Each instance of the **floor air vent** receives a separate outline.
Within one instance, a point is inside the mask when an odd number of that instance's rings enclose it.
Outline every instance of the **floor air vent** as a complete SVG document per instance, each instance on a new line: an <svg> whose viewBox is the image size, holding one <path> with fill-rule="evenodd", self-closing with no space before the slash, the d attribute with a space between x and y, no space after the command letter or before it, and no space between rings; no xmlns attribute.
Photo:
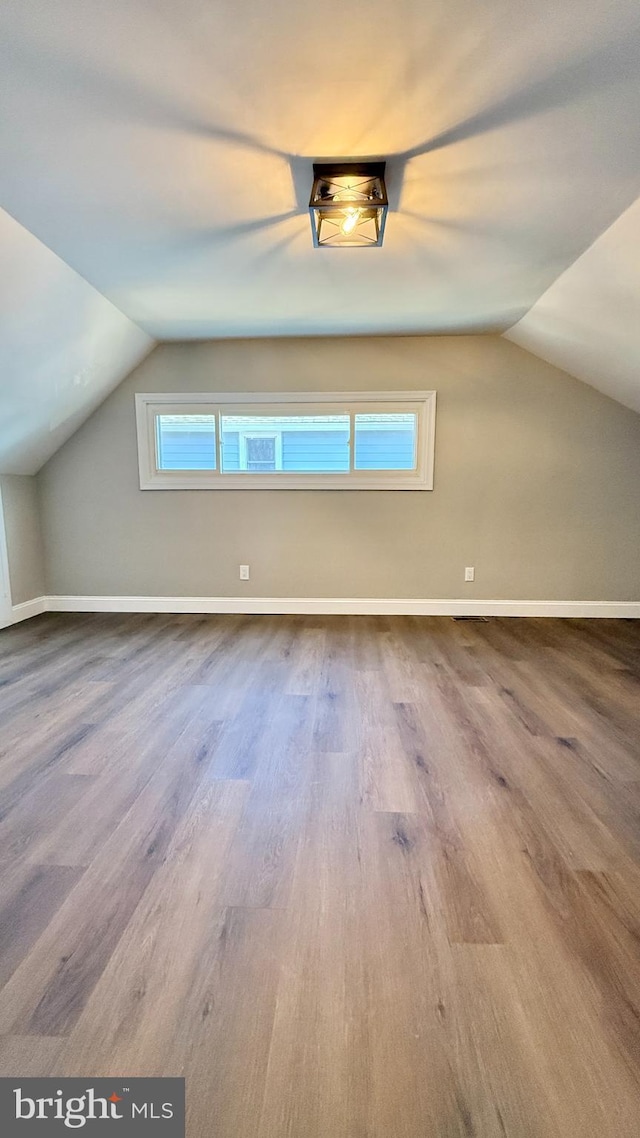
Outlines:
<svg viewBox="0 0 640 1138"><path fill-rule="evenodd" d="M489 622L489 618L485 616L477 615L462 615L460 616L453 616L452 619L457 622L460 621L484 622L485 623Z"/></svg>

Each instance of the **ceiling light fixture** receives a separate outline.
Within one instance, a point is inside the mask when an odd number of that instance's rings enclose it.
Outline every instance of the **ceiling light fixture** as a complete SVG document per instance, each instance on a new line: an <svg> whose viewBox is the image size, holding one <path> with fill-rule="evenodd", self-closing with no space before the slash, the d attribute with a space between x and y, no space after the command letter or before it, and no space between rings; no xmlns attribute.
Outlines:
<svg viewBox="0 0 640 1138"><path fill-rule="evenodd" d="M314 247L377 247L382 245L388 204L385 182L385 162L351 162L338 161L331 163L313 163L314 180L309 205Z"/></svg>

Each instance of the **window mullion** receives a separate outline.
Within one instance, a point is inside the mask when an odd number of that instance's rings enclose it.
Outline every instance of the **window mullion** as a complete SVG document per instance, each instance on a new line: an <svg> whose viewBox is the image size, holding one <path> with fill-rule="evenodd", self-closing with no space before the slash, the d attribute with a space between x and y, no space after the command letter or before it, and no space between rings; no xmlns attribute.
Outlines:
<svg viewBox="0 0 640 1138"><path fill-rule="evenodd" d="M223 451L222 428L222 418L220 410L217 407L214 412L215 416L216 430L217 464L217 474L222 477L223 471Z"/></svg>
<svg viewBox="0 0 640 1138"><path fill-rule="evenodd" d="M155 408L150 406L148 417L147 428L148 426L148 439L150 463L149 464L152 475L157 475L160 471L160 447L158 427L158 420Z"/></svg>
<svg viewBox="0 0 640 1138"><path fill-rule="evenodd" d="M354 463L354 449L355 427L355 413L351 408L349 411L349 473L352 474L355 468Z"/></svg>

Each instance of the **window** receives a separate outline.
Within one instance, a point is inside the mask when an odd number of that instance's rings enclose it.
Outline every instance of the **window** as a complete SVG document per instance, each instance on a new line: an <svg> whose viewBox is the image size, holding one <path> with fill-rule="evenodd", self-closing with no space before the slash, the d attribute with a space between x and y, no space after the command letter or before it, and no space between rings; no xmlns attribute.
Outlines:
<svg viewBox="0 0 640 1138"><path fill-rule="evenodd" d="M158 468L165 471L176 470L216 470L216 415L170 415L158 414L156 418L156 448Z"/></svg>
<svg viewBox="0 0 640 1138"><path fill-rule="evenodd" d="M278 434L254 433L249 434L244 431L241 436L240 469L257 472L268 472L282 469L281 450L281 438Z"/></svg>
<svg viewBox="0 0 640 1138"><path fill-rule="evenodd" d="M435 392L317 393L281 394L137 394L136 401L140 479L140 489L363 489L424 490L433 488Z"/></svg>
<svg viewBox="0 0 640 1138"><path fill-rule="evenodd" d="M349 440L350 436L350 415L303 415L233 416L222 413L221 420L223 471L253 470L260 471L281 471L289 473L322 473L349 472L350 464Z"/></svg>

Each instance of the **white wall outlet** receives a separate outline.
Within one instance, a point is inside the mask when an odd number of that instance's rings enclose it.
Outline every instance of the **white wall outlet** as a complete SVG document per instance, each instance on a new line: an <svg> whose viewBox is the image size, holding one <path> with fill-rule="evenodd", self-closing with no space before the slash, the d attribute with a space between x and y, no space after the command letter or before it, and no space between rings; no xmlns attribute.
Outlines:
<svg viewBox="0 0 640 1138"><path fill-rule="evenodd" d="M249 565L239 565L239 578L244 581L248 581L250 577Z"/></svg>
<svg viewBox="0 0 640 1138"><path fill-rule="evenodd" d="M466 567L465 569L464 578L465 582L473 582L475 577L475 571L474 567Z"/></svg>

